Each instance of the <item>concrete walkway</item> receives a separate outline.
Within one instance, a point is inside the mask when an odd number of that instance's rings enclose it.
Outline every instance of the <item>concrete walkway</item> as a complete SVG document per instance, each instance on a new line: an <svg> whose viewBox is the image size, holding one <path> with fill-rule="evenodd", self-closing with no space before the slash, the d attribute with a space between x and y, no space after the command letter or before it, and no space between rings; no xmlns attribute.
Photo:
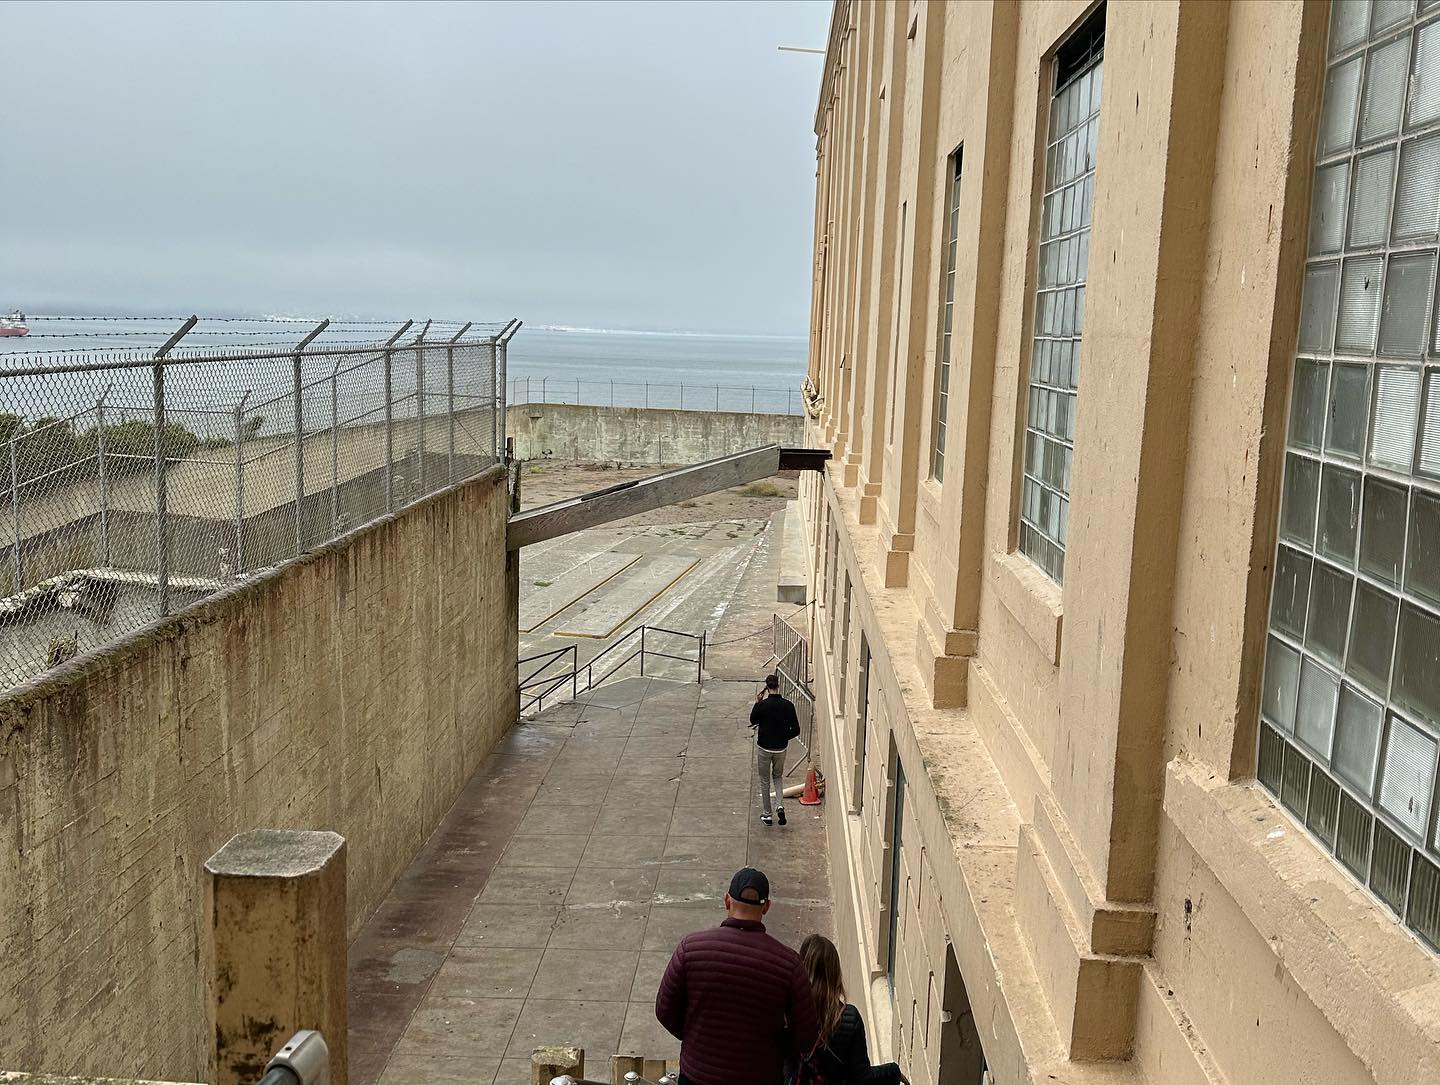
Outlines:
<svg viewBox="0 0 1440 1085"><path fill-rule="evenodd" d="M350 947L350 1073L353 1084L529 1085L529 1052L545 1044L574 1043L585 1047L588 1076L608 1079L611 1054L674 1057L679 1047L653 1019L653 998L660 975L679 936L723 919L722 897L732 871L748 863L768 872L775 901L767 927L793 947L810 931L833 932L824 833L817 811L788 802L789 826L766 828L759 821L751 733L745 725L756 685L729 681L684 684L654 679L629 679L609 684L513 729L467 786L446 820Z"/></svg>

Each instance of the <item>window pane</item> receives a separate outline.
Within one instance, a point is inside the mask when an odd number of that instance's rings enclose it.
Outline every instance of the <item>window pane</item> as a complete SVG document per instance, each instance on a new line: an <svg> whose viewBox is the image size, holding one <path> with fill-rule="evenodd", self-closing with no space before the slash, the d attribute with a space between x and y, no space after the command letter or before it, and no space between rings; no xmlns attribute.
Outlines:
<svg viewBox="0 0 1440 1085"><path fill-rule="evenodd" d="M1305 646L1336 666L1340 666L1344 659L1347 632L1349 624L1353 578L1347 574L1317 561L1312 571L1308 621Z"/></svg>
<svg viewBox="0 0 1440 1085"><path fill-rule="evenodd" d="M1339 822L1336 845L1336 856L1362 881L1368 877L1373 817L1348 795L1342 792L1340 803Z"/></svg>
<svg viewBox="0 0 1440 1085"><path fill-rule="evenodd" d="M1363 66L1363 56L1357 56L1341 65L1331 69L1326 82L1320 137L1321 154L1327 155L1350 146L1353 140L1359 101L1360 80Z"/></svg>
<svg viewBox="0 0 1440 1085"><path fill-rule="evenodd" d="M1337 727L1331 765L1337 773L1368 798L1372 793L1380 740L1383 712L1380 706L1346 683L1340 694L1337 716Z"/></svg>
<svg viewBox="0 0 1440 1085"><path fill-rule="evenodd" d="M1322 760L1328 760L1339 691L1339 680L1307 657L1302 664L1297 706L1296 737Z"/></svg>
<svg viewBox="0 0 1440 1085"><path fill-rule="evenodd" d="M1282 545L1278 552L1274 591L1272 599L1271 620L1273 626L1299 640L1303 639L1309 591L1312 560L1309 556Z"/></svg>
<svg viewBox="0 0 1440 1085"><path fill-rule="evenodd" d="M1440 117L1440 23L1432 23L1419 31L1416 40L1413 81L1411 85L1408 120L1409 126L1416 127L1431 123Z"/></svg>
<svg viewBox="0 0 1440 1085"><path fill-rule="evenodd" d="M1313 460L1292 453L1287 456L1281 524L1282 535L1309 548L1313 544L1319 476L1319 464Z"/></svg>
<svg viewBox="0 0 1440 1085"><path fill-rule="evenodd" d="M1261 783L1274 793L1278 793L1282 774L1285 744L1279 733L1269 726L1261 725L1260 744L1257 768L1257 776Z"/></svg>
<svg viewBox="0 0 1440 1085"><path fill-rule="evenodd" d="M1395 213L1392 237L1398 242L1432 240L1440 223L1440 134L1408 142L1401 151L1400 173L1395 199Z"/></svg>
<svg viewBox="0 0 1440 1085"><path fill-rule="evenodd" d="M1407 602L1401 609L1397 646L1393 694L1394 700L1435 725L1440 725L1440 618Z"/></svg>
<svg viewBox="0 0 1440 1085"><path fill-rule="evenodd" d="M1376 696L1383 698L1389 693L1389 681L1399 602L1392 596L1362 581L1356 588L1354 608L1355 614L1346 669L1348 674L1359 681Z"/></svg>
<svg viewBox="0 0 1440 1085"><path fill-rule="evenodd" d="M1395 151L1388 149L1357 160L1350 208L1349 247L1372 247L1383 243L1388 234L1394 171Z"/></svg>
<svg viewBox="0 0 1440 1085"><path fill-rule="evenodd" d="M1310 794L1306 817L1306 826L1328 846L1333 847L1334 842L1340 789L1337 784L1317 768L1312 770Z"/></svg>
<svg viewBox="0 0 1440 1085"><path fill-rule="evenodd" d="M1375 893L1398 914L1403 913L1408 879L1408 872L1411 850L1399 836L1394 833L1381 822L1376 822L1374 849L1370 884Z"/></svg>
<svg viewBox="0 0 1440 1085"><path fill-rule="evenodd" d="M1301 326L1299 340L1300 350L1329 352L1333 347L1335 332L1335 320L1339 279L1339 266L1335 262L1313 266L1307 269L1302 302Z"/></svg>
<svg viewBox="0 0 1440 1085"><path fill-rule="evenodd" d="M1280 797L1282 801L1293 813L1303 818L1307 802L1311 763L1297 747L1290 746L1286 749L1282 776Z"/></svg>
<svg viewBox="0 0 1440 1085"><path fill-rule="evenodd" d="M1440 369L1427 371L1425 380L1426 402L1420 436L1420 451L1418 469L1420 473L1435 478L1440 478Z"/></svg>
<svg viewBox="0 0 1440 1085"><path fill-rule="evenodd" d="M1337 363L1332 368L1332 384L1326 444L1329 451L1358 460L1363 454L1368 418L1367 394L1369 366Z"/></svg>
<svg viewBox="0 0 1440 1085"><path fill-rule="evenodd" d="M1358 472L1331 466L1324 466L1322 476L1317 545L1319 551L1348 565L1353 565L1359 524L1361 477Z"/></svg>
<svg viewBox="0 0 1440 1085"><path fill-rule="evenodd" d="M1409 472L1413 463L1420 394L1420 369L1411 366L1381 365L1376 367L1374 411L1370 449L1370 462L1396 471Z"/></svg>
<svg viewBox="0 0 1440 1085"><path fill-rule="evenodd" d="M1327 365L1304 359L1296 361L1290 413L1289 437L1290 445L1318 451L1321 446L1325 416L1326 387L1328 376Z"/></svg>
<svg viewBox="0 0 1440 1085"><path fill-rule="evenodd" d="M1413 492L1406 563L1405 586L1407 590L1436 604L1440 604L1440 496L1417 488Z"/></svg>
<svg viewBox="0 0 1440 1085"><path fill-rule="evenodd" d="M1336 349L1353 353L1370 354L1374 352L1380 305L1380 290L1383 261L1379 256L1350 258L1345 262L1342 275L1338 327L1336 333Z"/></svg>
<svg viewBox="0 0 1440 1085"><path fill-rule="evenodd" d="M1404 545L1407 496L1406 488L1370 477L1365 483L1360 552L1360 566L1364 571L1391 584L1398 584Z"/></svg>
<svg viewBox="0 0 1440 1085"><path fill-rule="evenodd" d="M1371 51L1367 60L1359 134L1360 142L1364 143L1394 135L1398 131L1409 72L1410 50L1409 34Z"/></svg>
<svg viewBox="0 0 1440 1085"><path fill-rule="evenodd" d="M1378 799L1380 806L1405 828L1423 838L1427 830L1430 805L1435 780L1436 740L1393 714L1390 718Z"/></svg>
<svg viewBox="0 0 1440 1085"><path fill-rule="evenodd" d="M1312 219L1309 245L1311 254L1338 252L1343 243L1348 187L1349 162L1341 162L1317 171L1312 204Z"/></svg>
<svg viewBox="0 0 1440 1085"><path fill-rule="evenodd" d="M1413 864L1410 898L1406 921L1433 947L1440 947L1440 867L1417 853L1412 860Z"/></svg>
<svg viewBox="0 0 1440 1085"><path fill-rule="evenodd" d="M1368 29L1370 12L1368 0L1334 0L1331 13L1329 53L1333 56L1341 53L1365 40Z"/></svg>
<svg viewBox="0 0 1440 1085"><path fill-rule="evenodd" d="M1419 356L1424 350L1426 320L1432 302L1435 261L1435 252L1391 256L1386 277L1380 335L1380 352L1387 354Z"/></svg>
<svg viewBox="0 0 1440 1085"><path fill-rule="evenodd" d="M1294 649L1271 636L1268 643L1262 707L1267 719L1287 732L1293 731L1295 718L1300 656Z"/></svg>

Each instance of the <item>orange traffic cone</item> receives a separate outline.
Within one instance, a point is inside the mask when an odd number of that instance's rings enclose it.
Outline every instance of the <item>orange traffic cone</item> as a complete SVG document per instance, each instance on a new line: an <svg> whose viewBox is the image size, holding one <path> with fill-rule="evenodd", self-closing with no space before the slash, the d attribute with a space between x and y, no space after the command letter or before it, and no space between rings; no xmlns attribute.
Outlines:
<svg viewBox="0 0 1440 1085"><path fill-rule="evenodd" d="M810 806L819 805L822 800L818 784L818 777L817 770L812 767L808 773L803 791L799 799L799 804Z"/></svg>

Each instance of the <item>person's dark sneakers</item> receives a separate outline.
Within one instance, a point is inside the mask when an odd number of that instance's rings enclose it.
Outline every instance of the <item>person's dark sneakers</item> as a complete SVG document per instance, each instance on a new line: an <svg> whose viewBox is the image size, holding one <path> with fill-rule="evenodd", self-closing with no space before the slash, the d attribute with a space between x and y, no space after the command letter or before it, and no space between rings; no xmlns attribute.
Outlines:
<svg viewBox="0 0 1440 1085"><path fill-rule="evenodd" d="M767 826L771 826L773 823L773 819L771 815L762 813L761 818L762 823Z"/></svg>
<svg viewBox="0 0 1440 1085"><path fill-rule="evenodd" d="M786 815L783 808L778 808L776 812L779 824L782 826L786 825Z"/></svg>

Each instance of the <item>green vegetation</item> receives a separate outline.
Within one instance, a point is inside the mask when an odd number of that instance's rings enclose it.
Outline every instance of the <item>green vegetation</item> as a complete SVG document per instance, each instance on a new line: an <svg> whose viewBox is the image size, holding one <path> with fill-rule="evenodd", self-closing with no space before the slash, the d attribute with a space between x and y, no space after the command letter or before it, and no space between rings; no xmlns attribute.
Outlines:
<svg viewBox="0 0 1440 1085"><path fill-rule="evenodd" d="M748 484L739 491L745 496L770 498L781 496L781 489L773 483L765 481Z"/></svg>
<svg viewBox="0 0 1440 1085"><path fill-rule="evenodd" d="M102 435L99 426L77 431L72 422L44 416L28 423L21 415L0 412L0 486L8 490L11 483L11 443L13 439L15 473L21 483L54 474L58 481L93 475ZM104 426L105 472L113 477L152 469L155 446L155 429L153 423L133 419ZM179 423L166 423L161 432L161 449L168 461L183 459L202 449L228 446L231 442L215 439L203 440ZM265 420L256 416L246 422L245 437L255 437Z"/></svg>

